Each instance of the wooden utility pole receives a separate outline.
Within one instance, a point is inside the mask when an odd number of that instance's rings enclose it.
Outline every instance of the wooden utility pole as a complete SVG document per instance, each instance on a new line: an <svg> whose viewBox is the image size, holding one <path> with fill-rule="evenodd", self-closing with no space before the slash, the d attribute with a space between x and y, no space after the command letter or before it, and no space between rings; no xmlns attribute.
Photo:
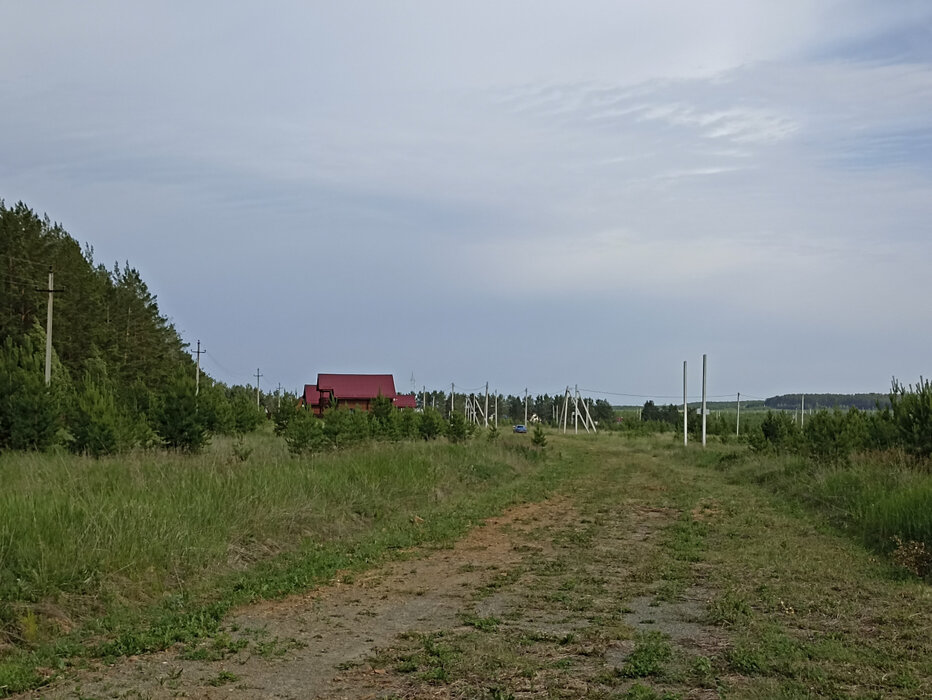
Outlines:
<svg viewBox="0 0 932 700"><path fill-rule="evenodd" d="M257 399L257 410L261 409L260 408L260 396L259 381L260 377L265 376L261 374L258 367L257 370L256 375L257 381L256 391Z"/></svg>
<svg viewBox="0 0 932 700"><path fill-rule="evenodd" d="M200 355L207 352L201 349L201 343L199 339L197 340L196 361L196 396L200 395L199 394L200 362Z"/></svg>
<svg viewBox="0 0 932 700"><path fill-rule="evenodd" d="M489 385L486 381L485 392L484 415L484 427L488 428L488 421L489 399Z"/></svg>
<svg viewBox="0 0 932 700"><path fill-rule="evenodd" d="M567 428L568 413L570 394L570 390L567 385L565 392L564 398L563 417L563 432L565 435Z"/></svg>
<svg viewBox="0 0 932 700"><path fill-rule="evenodd" d="M495 397L495 423L494 423L496 430L498 427L498 400L499 396L496 390Z"/></svg>
<svg viewBox="0 0 932 700"><path fill-rule="evenodd" d="M573 399L574 411L574 434L578 434L579 402L579 395L578 384L574 386L574 395Z"/></svg>
<svg viewBox="0 0 932 700"><path fill-rule="evenodd" d="M451 404L450 415L454 414L455 398L455 384L451 382Z"/></svg>
<svg viewBox="0 0 932 700"><path fill-rule="evenodd" d="M526 387L525 392L525 398L524 425L527 426L528 420L528 390Z"/></svg>
<svg viewBox="0 0 932 700"><path fill-rule="evenodd" d="M804 428L805 404L805 398L804 394L801 394L800 418L800 429Z"/></svg>
<svg viewBox="0 0 932 700"><path fill-rule="evenodd" d="M736 430L736 436L740 436L740 392L737 392L737 407Z"/></svg>
<svg viewBox="0 0 932 700"><path fill-rule="evenodd" d="M48 276L48 288L44 290L36 288L37 292L48 292L47 315L46 342L45 365L45 382L46 386L50 386L51 374L52 332L53 306L53 295L57 292L63 292L64 289L54 289L54 275L52 266L50 266Z"/></svg>

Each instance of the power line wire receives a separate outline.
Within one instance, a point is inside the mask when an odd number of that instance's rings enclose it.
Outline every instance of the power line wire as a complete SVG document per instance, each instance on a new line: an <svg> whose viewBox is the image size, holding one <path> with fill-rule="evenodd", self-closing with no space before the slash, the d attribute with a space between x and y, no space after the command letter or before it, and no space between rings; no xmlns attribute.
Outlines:
<svg viewBox="0 0 932 700"><path fill-rule="evenodd" d="M579 392L586 392L594 394L601 394L608 395L650 399L655 398L682 399L682 394L673 395L651 394L648 395L606 391L580 388ZM707 398L728 398L737 396L735 391L735 393L716 395L707 395ZM702 396L701 395L687 395L688 397Z"/></svg>
<svg viewBox="0 0 932 700"><path fill-rule="evenodd" d="M47 262L41 262L18 257L8 254L3 256L5 258L9 260L13 260L19 263L26 264L45 269L49 267L51 263Z"/></svg>

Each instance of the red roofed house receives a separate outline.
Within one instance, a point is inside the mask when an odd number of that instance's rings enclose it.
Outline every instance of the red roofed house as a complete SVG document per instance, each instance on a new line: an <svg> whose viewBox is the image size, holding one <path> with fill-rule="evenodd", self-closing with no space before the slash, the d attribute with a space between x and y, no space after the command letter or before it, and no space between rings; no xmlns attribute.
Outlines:
<svg viewBox="0 0 932 700"><path fill-rule="evenodd" d="M393 402L395 407L400 409L404 408L417 409L417 397L413 394L397 394Z"/></svg>
<svg viewBox="0 0 932 700"><path fill-rule="evenodd" d="M335 404L342 408L347 408L351 410L370 411L372 402L378 395L391 399L397 407L414 407L415 397L396 394L393 375L389 374L375 375L347 374L319 374L315 385L305 385L303 404L310 407L315 415L320 416L326 408Z"/></svg>

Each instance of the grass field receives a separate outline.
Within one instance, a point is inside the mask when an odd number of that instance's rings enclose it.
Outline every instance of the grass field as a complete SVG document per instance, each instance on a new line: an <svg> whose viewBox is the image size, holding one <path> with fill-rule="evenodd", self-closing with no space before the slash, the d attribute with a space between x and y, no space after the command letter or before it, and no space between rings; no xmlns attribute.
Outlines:
<svg viewBox="0 0 932 700"><path fill-rule="evenodd" d="M539 497L561 478L555 458L543 459L523 441L378 445L305 459L290 457L279 439L267 434L250 436L251 455L242 462L232 441L216 440L207 453L195 457L156 453L93 460L66 455L0 454L0 645L0 691L27 687L41 681L34 668L59 668L72 656L140 653L210 632L229 607L254 598L284 595L327 579L338 569L368 566L393 552L417 544L452 540L474 523L513 502Z"/></svg>
<svg viewBox="0 0 932 700"><path fill-rule="evenodd" d="M692 697L697 688L726 697L920 697L932 691L931 588L875 553L886 550L897 533L925 543L930 476L907 465L865 457L846 467L816 467L797 458L754 456L741 444L682 447L669 435L630 439L622 435L550 436L545 451L530 450L528 436L506 435L496 442L378 445L304 459L292 458L276 438L262 434L250 437L248 460L234 442L216 441L205 455L190 457L153 453L96 461L61 455L0 455L0 695L33 687L92 658L137 654L223 635L223 619L234 606L302 591L331 579L339 571L363 571L417 546L452 542L481 520L515 503L540 500L557 490L575 500L583 525L545 534L560 545L553 561L536 559L506 581L533 606L558 606L585 616L593 644L572 647L596 655L576 670L593 674L591 697ZM623 610L648 595L664 605L699 587L707 598L701 619L721 632L722 643L702 654L681 650L670 636L627 621ZM450 684L476 677L492 649L512 654L522 625L467 611L470 633L450 633L429 643L450 651L444 675ZM623 536L625 519L644 509L665 514L658 535L630 544L619 589L604 576L574 577L571 572L608 566L594 542ZM384 650L400 666L432 663L422 640L418 649ZM633 645L624 663L606 665L613 638ZM522 586L529 571L547 584ZM578 608L582 599L595 601L592 614ZM503 698L514 680L502 675Z"/></svg>

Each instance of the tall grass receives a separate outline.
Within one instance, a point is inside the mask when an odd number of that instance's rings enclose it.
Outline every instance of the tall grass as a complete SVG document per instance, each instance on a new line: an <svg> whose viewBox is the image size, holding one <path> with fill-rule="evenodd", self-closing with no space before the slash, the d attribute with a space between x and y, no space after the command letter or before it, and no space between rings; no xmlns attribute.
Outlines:
<svg viewBox="0 0 932 700"><path fill-rule="evenodd" d="M292 556L291 562L318 549L349 554L329 556L330 568L352 560L353 550L377 556L388 548L451 537L471 522L539 488L557 473L540 456L510 439L461 445L437 442L374 445L312 457L294 458L270 435L251 436L252 453L245 462L237 458L235 442L218 440L205 455L187 456L158 452L94 459L62 454L0 454L0 642L31 642L25 631L34 612L51 603L70 618L69 627L89 616L106 614L112 606L142 607L179 592L208 599L225 585L280 592L294 584L222 583L223 579ZM326 572L301 573L301 582Z"/></svg>
<svg viewBox="0 0 932 700"><path fill-rule="evenodd" d="M827 462L799 454L708 453L704 461L716 461L739 479L757 481L795 502L801 503L821 513L834 525L877 551L899 558L907 549L915 554L906 564L914 573L932 579L932 474L925 466L897 450L855 453L846 461Z"/></svg>
<svg viewBox="0 0 932 700"><path fill-rule="evenodd" d="M476 475L475 465L465 465L454 445L398 445L298 460L270 450L245 464L226 460L217 452L198 458L158 454L95 461L68 456L6 455L0 458L4 488L0 494L0 587L4 599L35 600L58 591L88 593L138 580L161 587L182 584L208 567L230 567L295 545L296 537L326 540L350 533L375 520L389 520L404 513L408 518L432 505L432 500L451 497ZM480 470L488 478L515 470L500 454Z"/></svg>

